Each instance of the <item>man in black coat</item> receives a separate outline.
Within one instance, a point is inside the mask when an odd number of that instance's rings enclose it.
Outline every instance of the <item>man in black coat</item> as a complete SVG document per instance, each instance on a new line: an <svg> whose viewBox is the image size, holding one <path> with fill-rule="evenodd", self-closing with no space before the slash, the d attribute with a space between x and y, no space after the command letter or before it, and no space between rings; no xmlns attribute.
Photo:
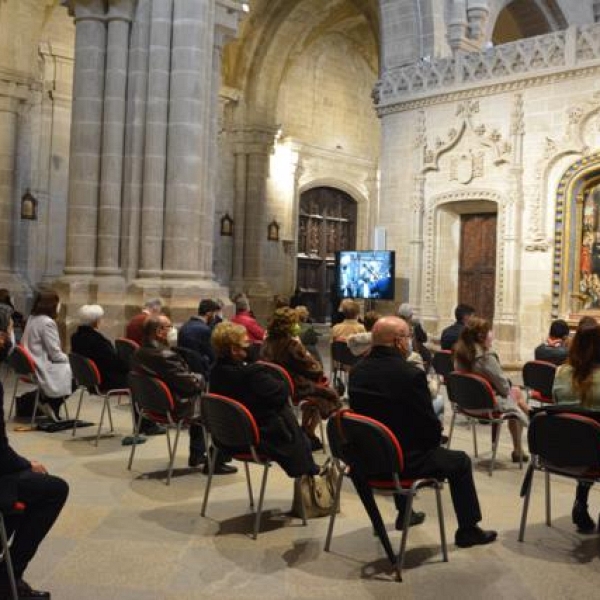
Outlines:
<svg viewBox="0 0 600 600"><path fill-rule="evenodd" d="M184 416L194 417L196 413L196 400L206 387L203 379L190 371L187 365L178 354L169 348L167 338L168 332L171 328L171 322L164 314L157 317L148 317L143 326L143 344L133 356L133 370L159 378L165 383L175 398L179 415ZM190 441L190 453L188 462L189 466L194 467L205 461L205 447L202 429L199 424L192 424L189 429ZM215 473L221 474L237 473L237 468L224 464L222 460L217 462Z"/></svg>
<svg viewBox="0 0 600 600"><path fill-rule="evenodd" d="M459 304L455 309L455 323L449 326L442 331L440 343L441 343L441 350L451 350L458 340L461 332L469 318L475 313L474 307L466 304Z"/></svg>
<svg viewBox="0 0 600 600"><path fill-rule="evenodd" d="M451 450L441 447L441 425L433 409L425 373L405 360L409 353L410 328L405 321L396 317L386 317L378 320L372 331L372 350L351 371L349 379L350 406L353 410L382 422L390 428L402 446L405 459L405 470L402 475L408 478L434 477L448 481L459 526L455 536L456 545L466 547L493 542L497 536L496 531L484 531L476 525L482 519L472 474L471 461L464 452ZM395 497L399 513L395 527L402 528L405 504L404 498ZM424 513L412 513L410 525L420 524L425 518Z"/></svg>
<svg viewBox="0 0 600 600"><path fill-rule="evenodd" d="M49 475L47 469L39 462L25 459L12 449L7 437L4 419L3 396L3 389L0 383L0 509L5 515L6 525L9 537L14 531L11 553L17 584L18 597L23 600L51 598L49 592L33 590L23 579L24 572L36 552L38 547L56 520L66 500L69 488L65 481L55 476ZM0 567L0 598L10 598L10 589L6 562L1 562ZM0 353L5 356L8 343L8 334L3 331L0 335ZM16 514L10 514L16 502L24 504L24 510Z"/></svg>

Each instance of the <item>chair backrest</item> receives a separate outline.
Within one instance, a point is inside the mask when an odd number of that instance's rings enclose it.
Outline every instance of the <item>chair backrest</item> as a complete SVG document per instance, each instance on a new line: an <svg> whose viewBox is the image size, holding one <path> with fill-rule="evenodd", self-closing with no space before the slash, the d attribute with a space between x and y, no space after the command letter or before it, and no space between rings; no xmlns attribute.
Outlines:
<svg viewBox="0 0 600 600"><path fill-rule="evenodd" d="M128 373L128 382L132 397L133 402L142 410L146 412L153 413L166 416L174 414L176 406L173 396L167 385L162 380L143 373L135 372Z"/></svg>
<svg viewBox="0 0 600 600"><path fill-rule="evenodd" d="M260 360L255 363L261 365L268 369L273 375L281 380L286 384L288 391L288 398L294 398L295 392L295 387L294 382L288 371L282 366L278 364L272 362L264 361Z"/></svg>
<svg viewBox="0 0 600 600"><path fill-rule="evenodd" d="M459 371L453 371L446 377L446 383L449 399L463 411L492 411L497 409L497 403L493 389L488 381L484 378L476 374Z"/></svg>
<svg viewBox="0 0 600 600"><path fill-rule="evenodd" d="M446 377L454 370L452 354L451 350L441 350L435 352L432 358L432 365L437 375L441 377L445 381Z"/></svg>
<svg viewBox="0 0 600 600"><path fill-rule="evenodd" d="M544 461L558 467L584 467L588 469L600 469L600 423L588 416L571 412L542 412L537 413L530 421L528 429L528 444L531 453L537 455Z"/></svg>
<svg viewBox="0 0 600 600"><path fill-rule="evenodd" d="M334 340L331 344L331 360L335 363L339 363L340 365L350 367L354 365L360 360L361 356L354 356L348 347L347 342L343 340Z"/></svg>
<svg viewBox="0 0 600 600"><path fill-rule="evenodd" d="M529 388L539 393L541 397L540 399L551 402L553 401L552 391L557 367L555 364L545 361L534 360L524 364L522 373L524 385Z"/></svg>
<svg viewBox="0 0 600 600"><path fill-rule="evenodd" d="M328 431L332 454L366 477L386 475L401 474L404 468L404 456L399 442L391 430L378 420L346 410L341 410L328 421Z"/></svg>
<svg viewBox="0 0 600 600"><path fill-rule="evenodd" d="M9 356L8 361L9 366L14 370L17 375L22 376L33 376L36 372L36 366L35 361L27 349L24 346L20 345L15 346Z"/></svg>
<svg viewBox="0 0 600 600"><path fill-rule="evenodd" d="M100 373L94 361L77 353L70 353L68 356L73 376L78 387L83 387L87 389L91 392L95 392L102 381Z"/></svg>
<svg viewBox="0 0 600 600"><path fill-rule="evenodd" d="M115 341L115 346L116 352L119 358L128 365L131 370L132 364L133 356L140 346L137 342L128 338L117 338Z"/></svg>
<svg viewBox="0 0 600 600"><path fill-rule="evenodd" d="M209 433L214 444L219 448L240 450L246 450L252 447L257 447L260 442L260 434L256 421L248 409L241 403L229 397L209 393L202 396L201 403L201 413L202 421Z"/></svg>

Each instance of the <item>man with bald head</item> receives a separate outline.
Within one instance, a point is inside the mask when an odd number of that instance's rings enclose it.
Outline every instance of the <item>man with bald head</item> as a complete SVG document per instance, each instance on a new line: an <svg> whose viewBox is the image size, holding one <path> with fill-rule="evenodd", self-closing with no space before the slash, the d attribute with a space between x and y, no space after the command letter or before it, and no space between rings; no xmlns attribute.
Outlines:
<svg viewBox="0 0 600 600"><path fill-rule="evenodd" d="M476 524L482 519L472 474L471 461L464 452L451 450L441 447L441 424L434 412L425 374L422 370L405 361L410 352L410 328L405 321L396 317L385 317L377 321L372 331L372 350L351 371L349 379L349 393L350 405L353 410L382 422L393 431L402 446L405 460L405 470L403 475L409 478L434 477L448 481L459 526L455 536L457 547L468 547L493 542L497 536L496 531L484 531ZM402 529L406 501L404 497L394 496L399 513L396 522L396 529ZM412 511L409 525L417 525L423 522L425 514Z"/></svg>

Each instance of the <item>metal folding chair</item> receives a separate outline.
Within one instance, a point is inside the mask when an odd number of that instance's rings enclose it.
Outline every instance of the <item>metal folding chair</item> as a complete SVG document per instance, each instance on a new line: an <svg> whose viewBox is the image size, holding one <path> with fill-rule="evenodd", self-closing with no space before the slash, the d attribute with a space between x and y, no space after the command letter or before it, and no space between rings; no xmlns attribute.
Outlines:
<svg viewBox="0 0 600 600"><path fill-rule="evenodd" d="M525 363L522 372L524 386L526 387L528 394L528 400L532 400L544 404L554 404L552 392L557 366L553 363L535 360Z"/></svg>

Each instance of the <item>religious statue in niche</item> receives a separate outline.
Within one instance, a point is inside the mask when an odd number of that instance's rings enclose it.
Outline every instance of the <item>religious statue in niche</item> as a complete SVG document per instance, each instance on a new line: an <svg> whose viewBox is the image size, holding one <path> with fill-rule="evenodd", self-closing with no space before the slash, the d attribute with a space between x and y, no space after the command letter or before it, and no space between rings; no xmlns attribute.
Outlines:
<svg viewBox="0 0 600 600"><path fill-rule="evenodd" d="M595 186L586 194L583 207L580 254L579 252L579 292L583 309L600 309L600 186Z"/></svg>

